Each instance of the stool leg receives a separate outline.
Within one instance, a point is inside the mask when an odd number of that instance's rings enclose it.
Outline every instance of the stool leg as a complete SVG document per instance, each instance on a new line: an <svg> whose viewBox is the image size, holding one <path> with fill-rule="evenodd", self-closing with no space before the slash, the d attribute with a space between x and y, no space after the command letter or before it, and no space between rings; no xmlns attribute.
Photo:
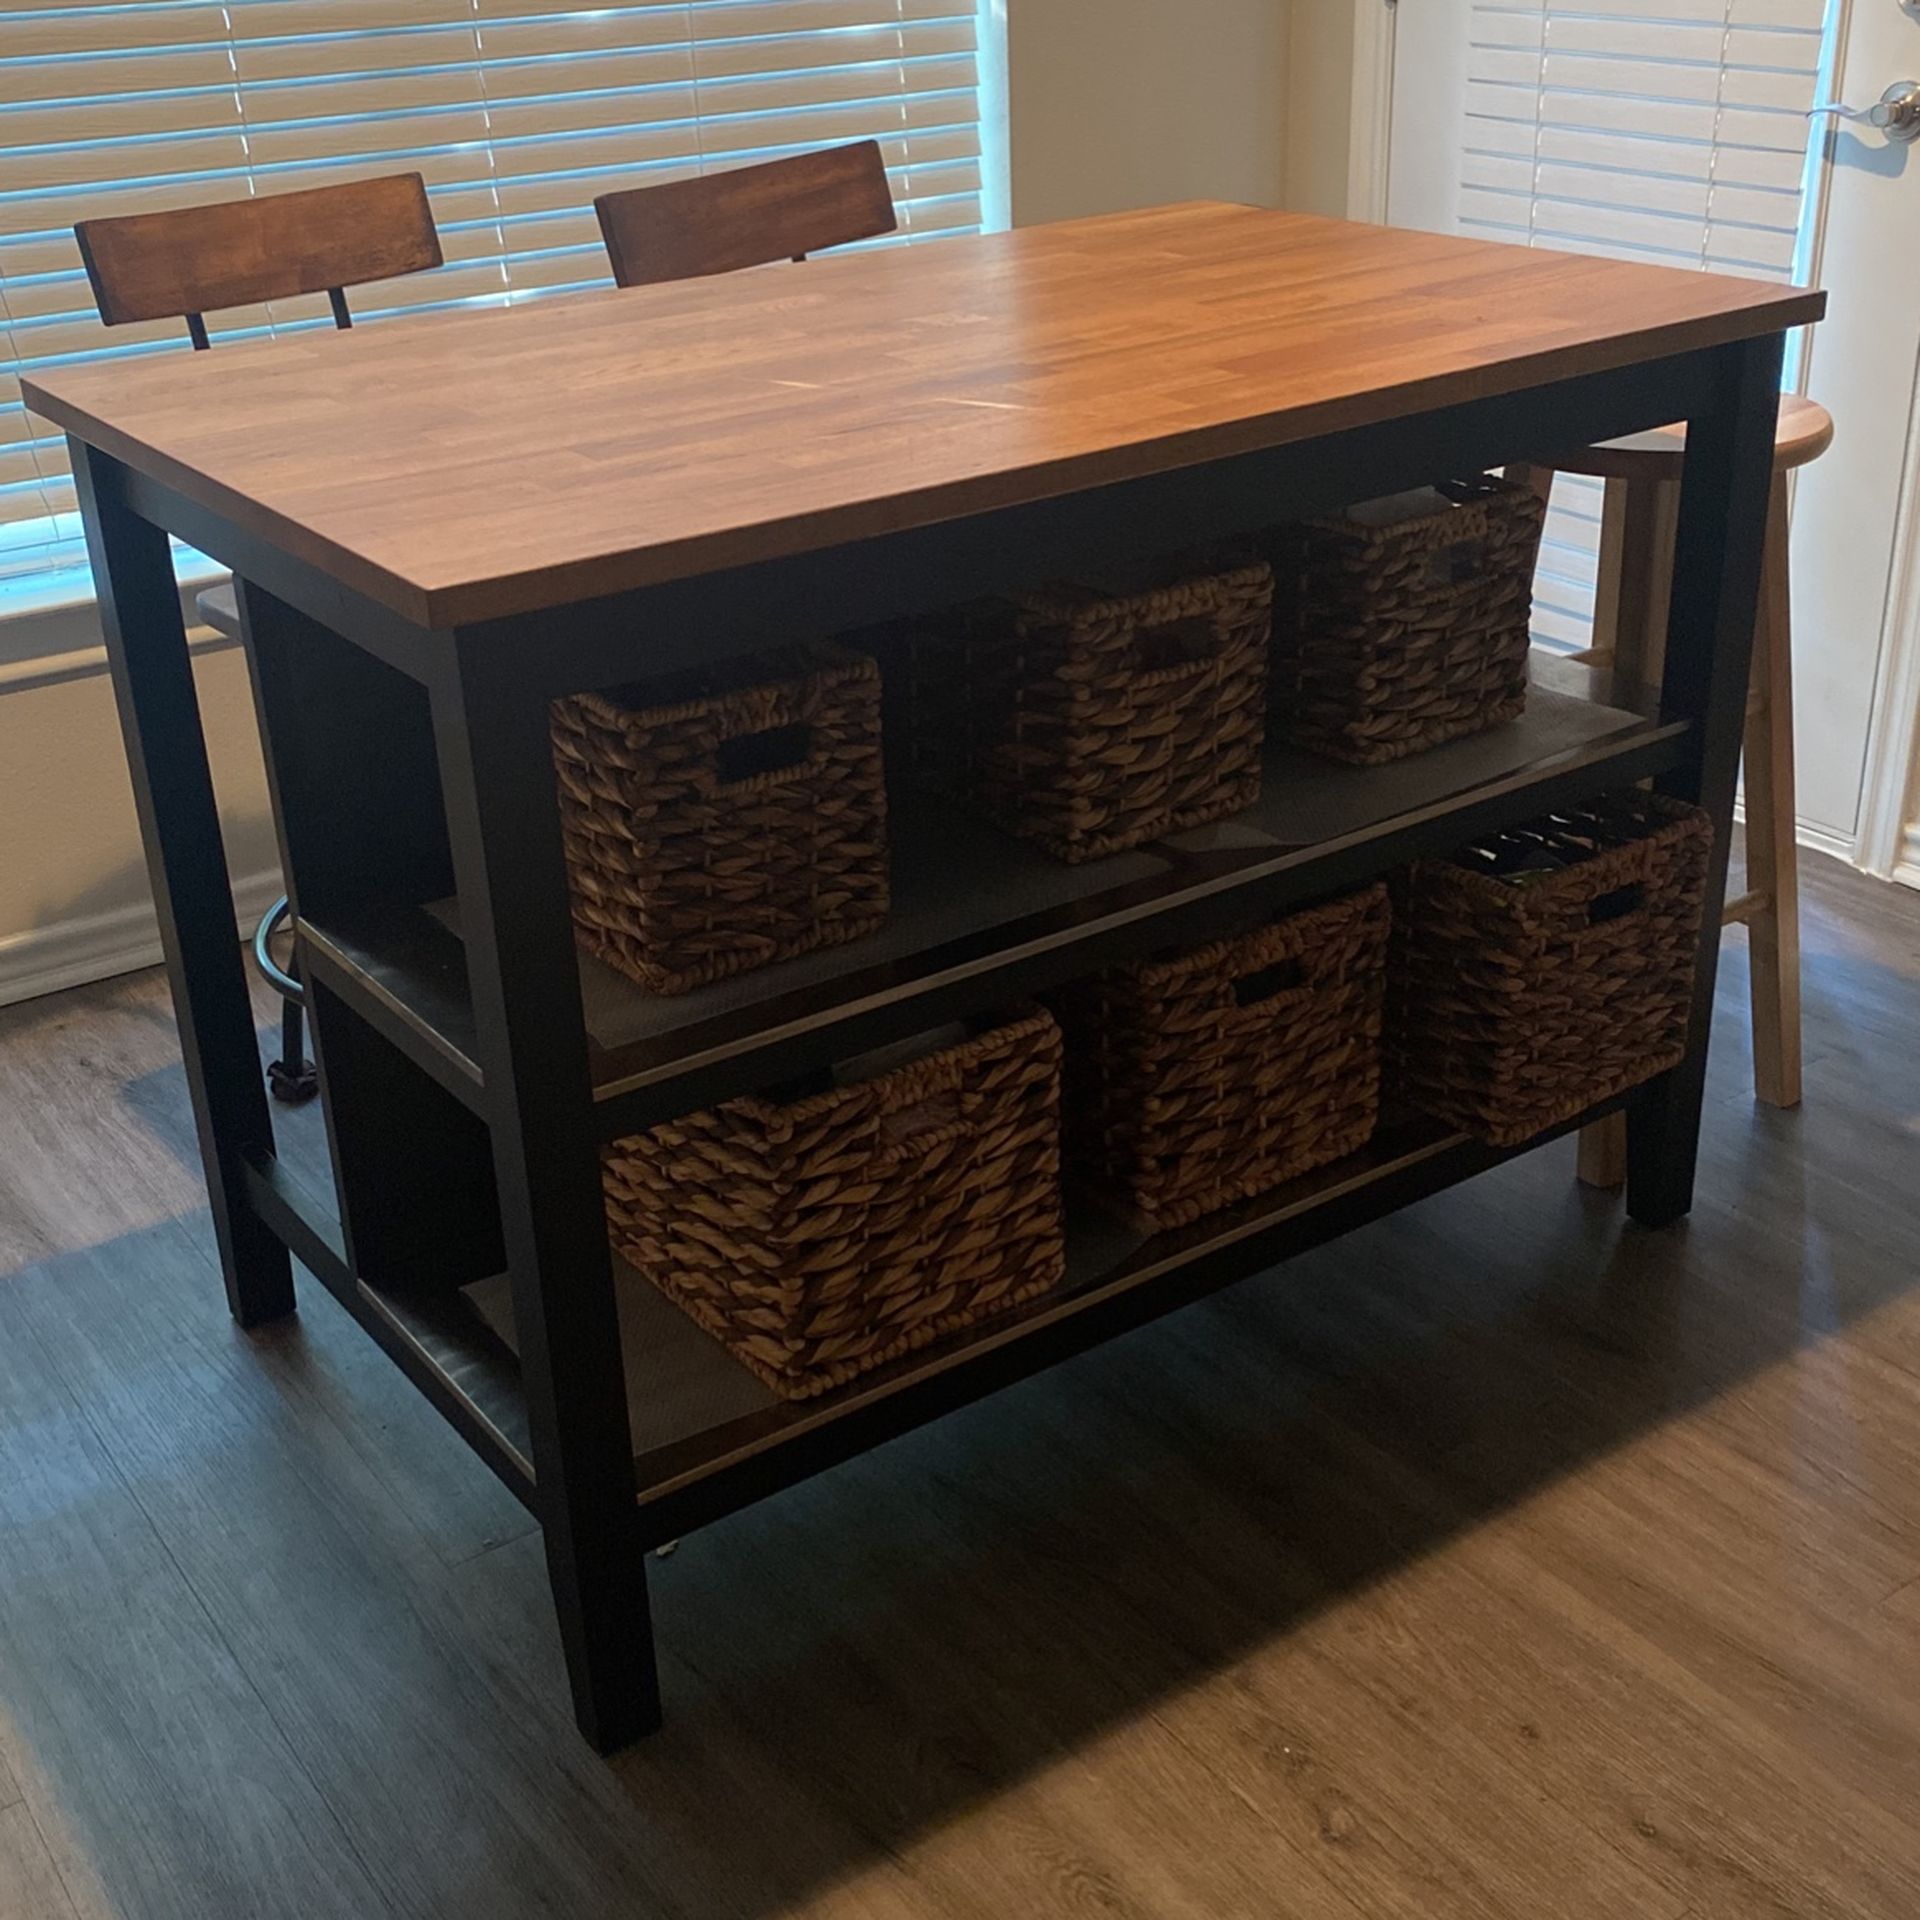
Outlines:
<svg viewBox="0 0 1920 1920"><path fill-rule="evenodd" d="M1615 480L1607 482L1607 517L1618 515L1616 596L1611 642L1618 673L1646 687L1657 687L1662 680L1679 505L1678 482L1651 482L1637 485Z"/></svg>
<svg viewBox="0 0 1920 1920"><path fill-rule="evenodd" d="M1607 480L1595 620L1595 654L1611 657L1617 674L1640 685L1657 685L1663 662L1679 496L1678 483L1653 482L1636 485L1617 478ZM1616 1114L1581 1130L1577 1173L1582 1184L1608 1190L1624 1187L1627 1176L1627 1124L1625 1114Z"/></svg>
<svg viewBox="0 0 1920 1920"><path fill-rule="evenodd" d="M1786 479L1774 476L1754 664L1754 701L1745 736L1745 805L1748 889L1760 899L1749 923L1754 1066L1757 1098L1784 1109L1801 1103L1801 979L1792 689L1789 552Z"/></svg>
<svg viewBox="0 0 1920 1920"><path fill-rule="evenodd" d="M1615 1113L1584 1128L1579 1135L1578 1176L1581 1183L1596 1188L1611 1190L1623 1187L1627 1177L1627 1121L1624 1113Z"/></svg>
<svg viewBox="0 0 1920 1920"><path fill-rule="evenodd" d="M1545 504L1550 505L1555 473L1554 468L1515 463L1504 468L1504 477L1511 483L1528 488Z"/></svg>
<svg viewBox="0 0 1920 1920"><path fill-rule="evenodd" d="M1597 663L1613 661L1618 650L1627 567L1625 563L1626 509L1630 488L1628 482L1616 478L1603 481L1603 507L1596 573L1596 593L1590 645L1579 658Z"/></svg>

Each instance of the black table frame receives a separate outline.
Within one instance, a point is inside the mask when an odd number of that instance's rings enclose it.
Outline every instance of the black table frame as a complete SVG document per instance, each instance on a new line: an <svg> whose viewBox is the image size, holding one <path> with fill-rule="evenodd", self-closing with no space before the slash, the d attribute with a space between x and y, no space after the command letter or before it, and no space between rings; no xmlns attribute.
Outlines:
<svg viewBox="0 0 1920 1920"><path fill-rule="evenodd" d="M1773 334L1427 410L1367 427L629 594L450 630L420 629L243 526L76 437L72 451L231 1308L251 1328L293 1312L292 1255L329 1287L540 1520L579 1726L604 1751L657 1726L660 1706L647 1599L648 1549L1048 1364L1502 1159L1459 1139L1428 1146L1231 1234L1143 1263L1072 1311L1037 1318L766 1448L638 1500L597 1155L607 1137L1150 947L1209 936L1237 916L1325 893L1561 801L1642 777L1709 810L1717 826L1710 898L1724 888L1766 516L1783 335ZM546 727L549 699L732 651L869 624L1421 484L1683 419L1690 423L1660 723L1614 753L1590 755L1297 857L867 997L856 1007L597 1100L591 1083ZM172 532L234 569L289 887L300 922L339 1202L313 1197L277 1159L167 535ZM459 896L472 1056L322 937L329 915L379 899L422 901L440 891ZM1648 1226L1671 1222L1691 1206L1720 926L1708 916L1685 1062L1629 1098L1630 1213ZM512 1278L524 1423L495 1419L479 1386L434 1360L429 1286L504 1268Z"/></svg>

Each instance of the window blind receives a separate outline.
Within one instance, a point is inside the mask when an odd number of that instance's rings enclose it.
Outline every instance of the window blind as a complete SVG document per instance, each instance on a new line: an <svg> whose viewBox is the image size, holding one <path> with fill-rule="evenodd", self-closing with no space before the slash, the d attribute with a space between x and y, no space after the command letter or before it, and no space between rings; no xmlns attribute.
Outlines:
<svg viewBox="0 0 1920 1920"><path fill-rule="evenodd" d="M1460 229L1478 237L1787 281L1800 256L1807 203L1809 128L1805 113L1821 94L1832 0L1474 0L1461 157ZM1542 556L1535 615L1537 638L1584 646L1591 627L1601 511L1601 483L1567 476L1558 483Z"/></svg>
<svg viewBox="0 0 1920 1920"><path fill-rule="evenodd" d="M354 292L355 318L463 302L500 304L609 279L590 202L599 193L867 136L882 141L905 240L975 229L982 223L982 124L975 0L625 0L589 8L547 0L84 0L62 6L0 0L0 593L42 590L85 564L62 442L21 406L20 371L74 359L184 349L178 324L100 326L70 230L77 219L288 190L383 172L419 170L427 180L448 263L442 270ZM212 316L213 338L329 323L324 297Z"/></svg>

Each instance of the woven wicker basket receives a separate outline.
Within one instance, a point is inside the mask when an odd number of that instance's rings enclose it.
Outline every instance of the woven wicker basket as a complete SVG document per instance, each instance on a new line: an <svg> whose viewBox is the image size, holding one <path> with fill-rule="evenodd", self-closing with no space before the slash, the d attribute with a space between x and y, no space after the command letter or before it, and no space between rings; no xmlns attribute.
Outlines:
<svg viewBox="0 0 1920 1920"><path fill-rule="evenodd" d="M1434 490L1452 503L1409 519L1369 526L1349 517L1308 522L1279 530L1270 541L1276 579L1271 705L1276 723L1297 746L1354 764L1382 764L1519 717L1525 708L1533 573L1541 536L1543 505L1530 489L1484 477Z"/></svg>
<svg viewBox="0 0 1920 1920"><path fill-rule="evenodd" d="M1069 1162L1135 1224L1150 1231L1181 1225L1359 1150L1376 1130L1381 1088L1383 1009L1391 916L1384 884L1184 955L1113 971L1069 988L1054 1002L1066 1035L1066 1137Z"/></svg>
<svg viewBox="0 0 1920 1920"><path fill-rule="evenodd" d="M1391 1073L1395 1092L1410 1104L1497 1146L1515 1146L1680 1063L1685 1048L1713 827L1706 814L1649 793L1629 790L1411 870L1396 920Z"/></svg>
<svg viewBox="0 0 1920 1920"><path fill-rule="evenodd" d="M907 730L917 783L950 794L1066 863L1101 857L1241 811L1259 798L1272 584L1270 569L1258 564L1184 577L1144 592L1114 595L1072 586L965 610L940 631L915 636L907 648Z"/></svg>
<svg viewBox="0 0 1920 1920"><path fill-rule="evenodd" d="M744 1098L613 1144L603 1156L610 1236L618 1251L784 1399L807 1398L1054 1288L1064 1272L1059 1140L1060 1033L1049 1015L1037 1012L878 1075L791 1100Z"/></svg>
<svg viewBox="0 0 1920 1920"><path fill-rule="evenodd" d="M886 917L889 902L878 668L872 658L823 645L791 650L744 665L728 681L711 676L645 688L645 707L620 693L576 695L553 703L552 733L574 918L585 946L656 994L673 994L873 931Z"/></svg>

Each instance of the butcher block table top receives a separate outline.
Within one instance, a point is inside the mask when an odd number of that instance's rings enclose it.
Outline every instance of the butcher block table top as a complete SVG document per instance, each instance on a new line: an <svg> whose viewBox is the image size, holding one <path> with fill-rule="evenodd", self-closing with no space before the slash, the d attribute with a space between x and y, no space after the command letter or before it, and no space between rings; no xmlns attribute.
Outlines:
<svg viewBox="0 0 1920 1920"><path fill-rule="evenodd" d="M1205 203L813 261L721 278L408 319L346 334L328 332L37 373L23 383L28 407L107 453L425 627L445 627L555 606L1103 485L1797 326L1820 318L1824 295L1739 279Z"/></svg>

